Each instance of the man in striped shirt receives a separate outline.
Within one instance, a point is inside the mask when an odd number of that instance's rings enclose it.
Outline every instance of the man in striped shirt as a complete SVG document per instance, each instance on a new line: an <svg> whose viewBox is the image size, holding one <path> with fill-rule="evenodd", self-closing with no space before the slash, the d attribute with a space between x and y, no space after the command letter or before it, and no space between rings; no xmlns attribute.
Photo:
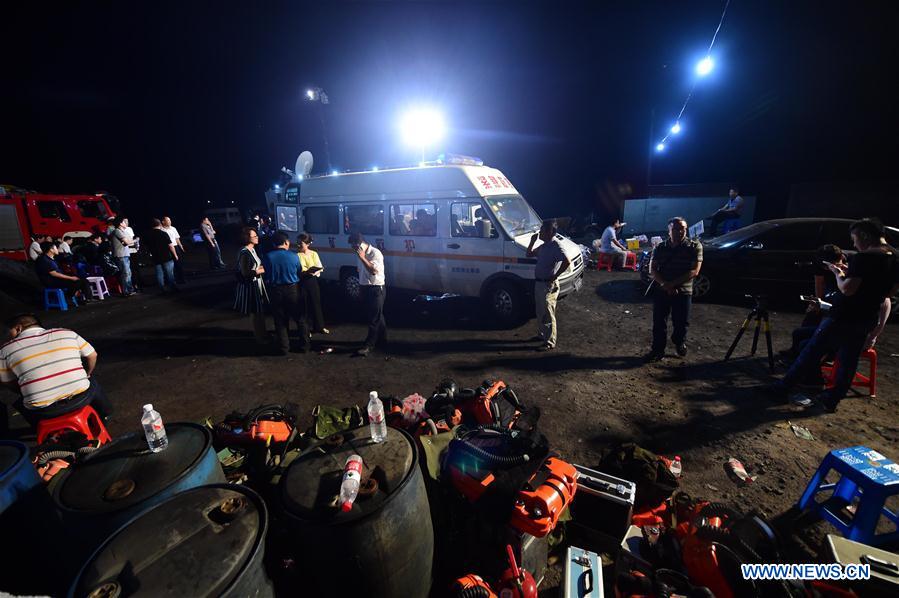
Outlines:
<svg viewBox="0 0 899 598"><path fill-rule="evenodd" d="M105 418L111 411L111 406L99 385L90 377L96 365L98 356L94 348L74 331L61 328L44 329L34 314L22 314L12 318L5 323L11 340L0 346L0 382L18 391L21 397L13 404L32 426L39 420L60 415L80 408L91 403L100 416Z"/></svg>

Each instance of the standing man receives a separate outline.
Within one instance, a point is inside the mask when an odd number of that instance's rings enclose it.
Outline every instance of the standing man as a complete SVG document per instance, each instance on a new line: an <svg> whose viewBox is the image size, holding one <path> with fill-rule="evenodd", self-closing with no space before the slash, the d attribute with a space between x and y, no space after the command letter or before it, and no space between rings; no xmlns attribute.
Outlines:
<svg viewBox="0 0 899 598"><path fill-rule="evenodd" d="M672 340L676 347L677 354L682 357L687 355L686 336L693 293L693 280L699 273L703 257L702 245L696 240L687 238L687 223L683 217L673 217L668 224L668 239L657 245L653 250L650 262L651 290L653 297L653 313L652 346L651 351L643 357L646 362L657 362L663 358L667 339L667 321L670 312L673 325Z"/></svg>
<svg viewBox="0 0 899 598"><path fill-rule="evenodd" d="M558 277L570 267L570 260L565 255L555 237L557 230L556 220L548 220L543 222L539 233L532 235L527 251L527 257L537 257L535 269L535 297L538 334L534 339L543 342L537 351L549 351L555 349L557 338L557 326L555 314L559 291ZM539 247L533 248L538 238L543 242Z"/></svg>
<svg viewBox="0 0 899 598"><path fill-rule="evenodd" d="M224 262L222 261L220 248L216 238L216 232L208 217L204 217L201 221L201 232L204 239L209 259L211 270L217 270L225 268Z"/></svg>
<svg viewBox="0 0 899 598"><path fill-rule="evenodd" d="M155 265L157 284L161 292L165 292L168 286L173 291L178 291L174 274L174 267L178 260L176 249L169 234L163 230L161 221L154 218L151 222L152 229L147 236L147 246Z"/></svg>
<svg viewBox="0 0 899 598"><path fill-rule="evenodd" d="M738 187L734 187L729 190L729 200L711 216L711 228L710 232L711 236L716 236L719 223L724 222L722 229L722 234L730 232L739 228L739 220L741 216L744 204L743 198L739 194Z"/></svg>
<svg viewBox="0 0 899 598"><path fill-rule="evenodd" d="M621 221L616 217L612 223L604 230L600 240L600 253L613 255L613 268L622 268L626 262L626 257L628 252L627 247L618 240L617 235L626 223Z"/></svg>
<svg viewBox="0 0 899 598"><path fill-rule="evenodd" d="M119 269L120 280L122 287L123 296L128 297L134 294L134 290L132 285L130 259L131 254L130 249L134 244L132 237L127 234L126 230L128 227L128 219L119 215L113 222L113 230L110 236L110 240L112 247L113 256Z"/></svg>
<svg viewBox="0 0 899 598"><path fill-rule="evenodd" d="M362 347L356 351L356 356L365 357L371 352L379 341L386 344L386 324L383 312L383 308L386 295L385 288L385 275L384 260L381 251L367 243L361 233L356 232L349 235L349 242L362 266L359 270L359 281L366 308L366 313L369 323L368 334Z"/></svg>
<svg viewBox="0 0 899 598"><path fill-rule="evenodd" d="M129 248L129 262L131 269L131 280L134 291L138 292L142 290L142 277L141 277L139 260L137 256L140 246L140 239L135 235L133 230L130 226L130 223L126 222L124 232L132 239L133 243Z"/></svg>
<svg viewBox="0 0 899 598"><path fill-rule="evenodd" d="M174 272L176 284L185 284L185 280L182 262L183 257L186 251L180 239L180 235L178 231L172 224L171 218L168 215L162 218L162 230L166 232L170 237L176 251L176 259L174 263Z"/></svg>
<svg viewBox="0 0 899 598"><path fill-rule="evenodd" d="M857 252L848 259L848 267L828 262L824 264L835 276L838 289L844 298L827 312L810 339L784 377L769 390L786 399L792 388L812 372L819 368L824 355L835 354L838 365L834 386L825 390L813 399L799 396L794 402L805 407L816 403L828 412L834 412L848 391L855 375L859 357L863 349L872 342L871 336L878 325L884 301L899 289L899 263L893 249L882 241L883 226L878 222L866 218L850 225L850 235Z"/></svg>
<svg viewBox="0 0 899 598"><path fill-rule="evenodd" d="M265 255L265 280L275 325L276 335L281 355L286 355L290 350L289 333L289 326L291 318L297 322L301 344L300 352L305 353L310 349L309 333L305 305L301 298L299 284L301 268L299 256L290 250L290 242L286 233L279 231L271 235L275 249Z"/></svg>

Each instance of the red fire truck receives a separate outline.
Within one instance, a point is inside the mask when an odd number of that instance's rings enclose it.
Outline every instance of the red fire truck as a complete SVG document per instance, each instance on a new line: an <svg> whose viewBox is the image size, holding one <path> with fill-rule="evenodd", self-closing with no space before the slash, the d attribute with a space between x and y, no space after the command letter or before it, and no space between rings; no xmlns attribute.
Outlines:
<svg viewBox="0 0 899 598"><path fill-rule="evenodd" d="M21 261L27 260L27 249L31 242L31 236L42 234L60 238L66 235L85 237L94 232L106 231L106 219L115 215L112 205L116 205L117 201L106 193L86 194L51 194L34 192L7 185L0 185L0 257Z"/></svg>

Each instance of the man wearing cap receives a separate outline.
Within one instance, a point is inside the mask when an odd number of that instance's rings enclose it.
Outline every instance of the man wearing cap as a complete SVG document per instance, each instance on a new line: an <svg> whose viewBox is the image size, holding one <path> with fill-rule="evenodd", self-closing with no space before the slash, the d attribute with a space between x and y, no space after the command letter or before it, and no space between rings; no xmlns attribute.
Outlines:
<svg viewBox="0 0 899 598"><path fill-rule="evenodd" d="M617 236L626 223L621 221L616 217L608 227L604 231L601 237L599 252L605 254L611 254L613 257L613 267L620 268L624 266L628 252L627 247L618 240Z"/></svg>
<svg viewBox="0 0 899 598"><path fill-rule="evenodd" d="M363 346L356 351L356 356L367 357L379 342L386 343L386 323L383 312L383 308L386 295L385 288L385 272L383 255L380 250L366 242L362 234L357 232L349 235L349 244L353 249L360 263L359 274L359 282L365 304L367 317L369 324L368 333Z"/></svg>

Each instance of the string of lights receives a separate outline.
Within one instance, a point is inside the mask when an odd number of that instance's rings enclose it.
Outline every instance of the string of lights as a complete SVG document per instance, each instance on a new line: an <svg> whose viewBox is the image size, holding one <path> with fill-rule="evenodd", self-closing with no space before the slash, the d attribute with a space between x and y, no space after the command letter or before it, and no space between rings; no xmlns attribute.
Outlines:
<svg viewBox="0 0 899 598"><path fill-rule="evenodd" d="M713 70L715 65L712 53L718 35L723 25L723 23L731 0L726 0L719 22L715 30L706 54L697 64L695 68L696 75L700 78L707 76ZM669 138L673 135L677 135L683 130L680 122L696 88L698 78L694 78L691 87L681 108L673 124L661 140L656 144L655 148L657 152L661 152L666 149Z"/></svg>

